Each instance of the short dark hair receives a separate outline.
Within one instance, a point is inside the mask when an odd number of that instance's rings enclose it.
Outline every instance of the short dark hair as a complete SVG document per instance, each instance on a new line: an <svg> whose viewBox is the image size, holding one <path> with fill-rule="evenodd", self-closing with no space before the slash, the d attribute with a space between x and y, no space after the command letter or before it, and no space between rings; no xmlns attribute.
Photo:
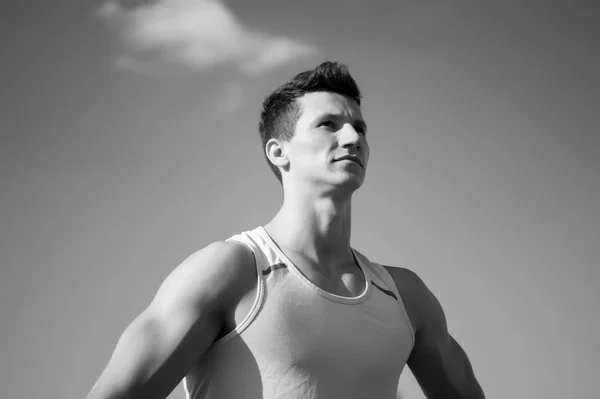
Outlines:
<svg viewBox="0 0 600 399"><path fill-rule="evenodd" d="M281 183L281 174L278 168L270 162L265 152L266 143L272 138L287 140L292 139L296 124L300 116L300 109L296 100L307 93L322 91L336 93L351 98L360 106L361 94L356 82L349 72L347 66L341 63L328 61L322 63L315 68L298 74L271 93L263 102L263 108L260 116L259 129L263 151L270 167L277 178Z"/></svg>

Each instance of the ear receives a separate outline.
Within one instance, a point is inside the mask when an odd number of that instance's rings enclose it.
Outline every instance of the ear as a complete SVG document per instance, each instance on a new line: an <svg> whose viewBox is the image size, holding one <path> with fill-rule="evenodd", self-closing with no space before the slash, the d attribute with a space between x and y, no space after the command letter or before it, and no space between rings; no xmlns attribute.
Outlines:
<svg viewBox="0 0 600 399"><path fill-rule="evenodd" d="M278 139L272 138L265 144L265 152L267 157L271 163L283 169L287 169L289 165L289 160L285 150L285 142Z"/></svg>

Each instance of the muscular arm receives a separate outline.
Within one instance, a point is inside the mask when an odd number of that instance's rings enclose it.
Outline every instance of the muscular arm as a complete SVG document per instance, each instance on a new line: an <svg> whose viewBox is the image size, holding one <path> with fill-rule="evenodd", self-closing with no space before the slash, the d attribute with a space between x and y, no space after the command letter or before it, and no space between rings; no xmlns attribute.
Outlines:
<svg viewBox="0 0 600 399"><path fill-rule="evenodd" d="M174 270L164 281L150 305L124 330L107 365L86 399L101 399L166 398L202 354L207 350L219 335L225 324L225 315L240 297L251 288L256 279L251 252L237 244L217 242L191 256Z"/></svg>
<svg viewBox="0 0 600 399"><path fill-rule="evenodd" d="M484 394L474 375L470 361L464 351L448 331L446 319L443 309L435 296L415 273L407 269L386 267L395 281L415 330L415 345L407 363L424 392L429 399L484 399Z"/></svg>

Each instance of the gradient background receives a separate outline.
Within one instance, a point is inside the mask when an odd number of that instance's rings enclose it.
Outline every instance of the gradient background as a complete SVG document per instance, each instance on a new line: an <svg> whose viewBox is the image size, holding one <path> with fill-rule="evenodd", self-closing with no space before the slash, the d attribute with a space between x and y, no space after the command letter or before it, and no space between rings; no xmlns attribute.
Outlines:
<svg viewBox="0 0 600 399"><path fill-rule="evenodd" d="M256 126L262 98L286 79L329 58L347 63L365 94L363 111L369 126L371 160L365 186L355 195L352 245L376 261L412 268L423 278L445 307L451 332L467 351L488 398L591 398L597 396L600 287L600 256L599 7L584 1L323 1L210 1L236 17L237 26L259 34L258 48L278 36L297 41L297 52L283 52L260 67L249 68L249 53L229 39L229 54L200 62L164 58L160 40L149 54L141 52L144 43L125 37L130 19L117 17L143 6L138 2L94 4L64 0L49 2L11 2L0 16L2 59L0 66L0 393L2 397L83 398L104 367L124 326L149 302L164 277L186 256L207 244L267 222L280 206L280 190L261 153ZM424 397L407 369L401 380L400 395L407 399ZM170 398L184 397L180 386Z"/></svg>

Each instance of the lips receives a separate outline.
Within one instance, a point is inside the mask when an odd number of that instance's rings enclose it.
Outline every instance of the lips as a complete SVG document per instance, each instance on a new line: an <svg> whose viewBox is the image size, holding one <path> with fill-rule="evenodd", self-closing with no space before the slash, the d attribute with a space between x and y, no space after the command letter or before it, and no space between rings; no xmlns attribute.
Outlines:
<svg viewBox="0 0 600 399"><path fill-rule="evenodd" d="M361 161L358 157L347 155L349 156L344 156L337 159L336 160L336 161L347 160L353 161L357 163L362 167L364 167Z"/></svg>

